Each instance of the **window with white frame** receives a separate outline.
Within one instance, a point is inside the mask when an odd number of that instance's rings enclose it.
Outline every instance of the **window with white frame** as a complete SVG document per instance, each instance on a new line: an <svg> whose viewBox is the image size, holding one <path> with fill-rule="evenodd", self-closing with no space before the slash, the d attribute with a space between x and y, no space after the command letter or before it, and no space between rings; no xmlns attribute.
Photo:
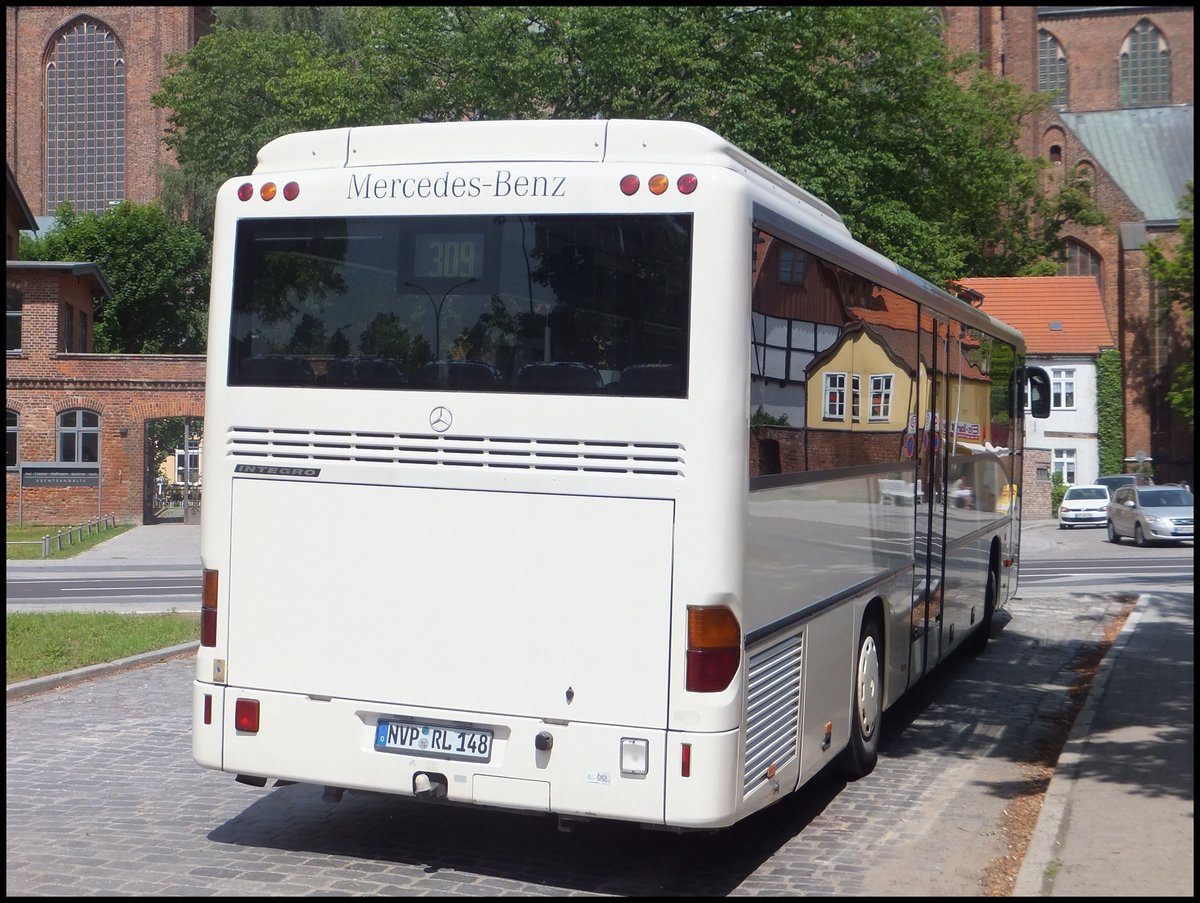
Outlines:
<svg viewBox="0 0 1200 903"><path fill-rule="evenodd" d="M57 420L57 461L67 463L94 463L99 461L99 418L97 413L81 409L72 409L59 414Z"/></svg>
<svg viewBox="0 0 1200 903"><path fill-rule="evenodd" d="M753 348L752 375L785 383L803 383L806 379L806 370L818 352L827 349L835 342L839 334L838 327L804 321L775 317L755 312L752 316L752 336Z"/></svg>
<svg viewBox="0 0 1200 903"><path fill-rule="evenodd" d="M846 407L847 373L826 373L824 379L824 389L823 418L829 420L844 420Z"/></svg>
<svg viewBox="0 0 1200 903"><path fill-rule="evenodd" d="M1053 449L1053 462L1054 472L1061 474L1064 485L1073 485L1076 481L1076 449Z"/></svg>
<svg viewBox="0 0 1200 903"><path fill-rule="evenodd" d="M1051 368L1051 394L1052 410L1075 410L1075 386L1076 372L1074 368Z"/></svg>
<svg viewBox="0 0 1200 903"><path fill-rule="evenodd" d="M870 421L885 421L890 419L890 407L893 388L893 374L877 374L870 377L870 396L869 417Z"/></svg>
<svg viewBox="0 0 1200 903"><path fill-rule="evenodd" d="M16 410L6 409L6 468L16 468L18 464L18 438L19 416Z"/></svg>
<svg viewBox="0 0 1200 903"><path fill-rule="evenodd" d="M13 287L9 286L6 291L6 352L15 352L21 350L21 334L23 298L21 291Z"/></svg>

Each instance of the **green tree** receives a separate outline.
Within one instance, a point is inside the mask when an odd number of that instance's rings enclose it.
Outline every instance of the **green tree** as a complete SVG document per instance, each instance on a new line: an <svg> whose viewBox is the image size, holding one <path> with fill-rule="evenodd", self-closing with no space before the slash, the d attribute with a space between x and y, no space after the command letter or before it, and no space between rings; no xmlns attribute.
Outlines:
<svg viewBox="0 0 1200 903"><path fill-rule="evenodd" d="M66 203L58 209L55 225L41 238L22 236L20 254L25 260L94 262L100 267L113 292L113 297L97 300L94 318L94 349L102 353L201 353L205 347L209 284L209 244L204 234L194 226L172 219L158 203L138 204L123 202L103 213L75 212Z"/></svg>
<svg viewBox="0 0 1200 903"><path fill-rule="evenodd" d="M1187 215L1181 217L1179 223L1179 245L1173 255L1165 251L1160 240L1150 243L1146 249L1150 272L1157 285L1160 308L1159 317L1164 327L1168 327L1176 315L1180 318L1189 352L1184 360L1177 364L1171 378L1171 384L1166 394L1173 409L1185 418L1190 428L1194 423L1194 359L1191 353L1194 336L1194 182L1188 181L1186 193L1178 205Z"/></svg>
<svg viewBox="0 0 1200 903"><path fill-rule="evenodd" d="M187 54L168 58L169 70L152 102L169 110L165 142L175 153L179 166L164 173L163 202L172 213L187 216L210 232L216 191L227 178L252 172L260 147L285 133L336 126L369 124L387 119L392 109L374 93L370 82L358 76L353 61L323 43L319 36L306 31L263 31L222 26L220 22L214 32L201 38Z"/></svg>
<svg viewBox="0 0 1200 903"><path fill-rule="evenodd" d="M983 72L968 78L974 60L949 55L936 7L779 7L624 7L420 6L286 8L220 13L216 30L177 59L154 102L171 110L168 140L182 168L172 181L210 194L222 180L251 170L257 148L278 135L299 130L396 122L526 118L639 118L688 120L710 127L836 207L859 239L937 284L965 274L1014 275L1053 255L1057 222L1079 215L1078 194L1042 194L1038 164L1023 157L1017 145L1022 120L1046 100Z"/></svg>

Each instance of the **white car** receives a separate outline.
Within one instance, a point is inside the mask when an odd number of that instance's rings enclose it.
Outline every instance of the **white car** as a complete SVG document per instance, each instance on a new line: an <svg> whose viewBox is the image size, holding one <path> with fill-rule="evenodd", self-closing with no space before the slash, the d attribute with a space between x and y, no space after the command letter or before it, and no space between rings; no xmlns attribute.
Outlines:
<svg viewBox="0 0 1200 903"><path fill-rule="evenodd" d="M1074 485L1068 487L1060 505L1058 516L1060 529L1083 525L1104 526L1106 522L1106 512L1110 496L1108 486L1095 484L1096 485Z"/></svg>

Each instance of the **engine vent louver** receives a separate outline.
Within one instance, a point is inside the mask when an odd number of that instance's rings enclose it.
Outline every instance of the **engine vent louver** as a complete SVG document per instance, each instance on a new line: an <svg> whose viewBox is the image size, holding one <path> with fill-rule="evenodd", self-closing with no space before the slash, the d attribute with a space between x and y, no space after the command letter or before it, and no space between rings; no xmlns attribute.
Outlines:
<svg viewBox="0 0 1200 903"><path fill-rule="evenodd" d="M802 653L802 634L796 634L773 642L749 654L746 743L743 793L748 796L769 779L768 772L774 773L792 761L798 753L799 711Z"/></svg>
<svg viewBox="0 0 1200 903"><path fill-rule="evenodd" d="M239 461L318 462L378 463L465 468L491 468L637 474L680 477L684 475L683 448L680 444L627 441L443 435L267 428L232 427L226 441L226 455Z"/></svg>

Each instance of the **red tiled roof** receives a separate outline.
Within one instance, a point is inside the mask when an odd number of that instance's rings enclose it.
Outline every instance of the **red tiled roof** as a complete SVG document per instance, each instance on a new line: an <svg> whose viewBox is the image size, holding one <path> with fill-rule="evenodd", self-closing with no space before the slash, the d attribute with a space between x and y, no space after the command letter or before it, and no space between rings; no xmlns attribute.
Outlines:
<svg viewBox="0 0 1200 903"><path fill-rule="evenodd" d="M983 294L982 311L1014 327L1024 335L1028 352L1037 355L1062 354L1096 354L1101 349L1116 346L1107 322L1097 282L1092 276L1053 276L1049 277L972 277L959 280L959 284Z"/></svg>

